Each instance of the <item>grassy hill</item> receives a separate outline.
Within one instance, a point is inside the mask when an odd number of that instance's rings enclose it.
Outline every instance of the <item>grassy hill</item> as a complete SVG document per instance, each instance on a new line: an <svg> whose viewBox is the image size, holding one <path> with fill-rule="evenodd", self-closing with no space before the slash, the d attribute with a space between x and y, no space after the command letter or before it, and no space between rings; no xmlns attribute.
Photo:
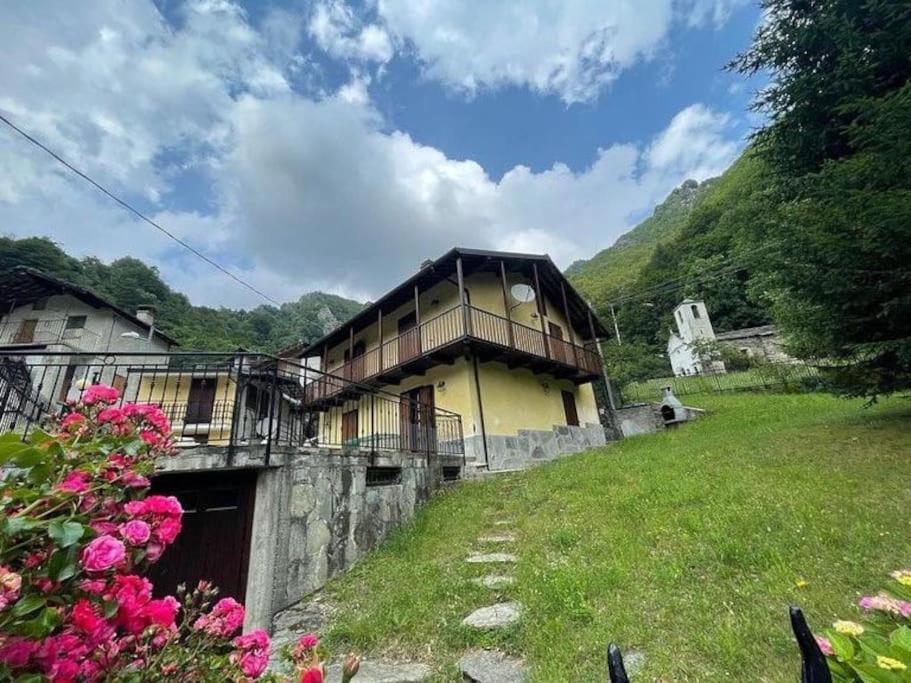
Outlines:
<svg viewBox="0 0 911 683"><path fill-rule="evenodd" d="M184 294L174 291L162 281L156 269L135 258L122 258L107 264L93 257L77 259L67 254L49 239L36 237L19 239L0 237L0 272L24 264L91 289L124 309L132 311L140 304L155 304L157 311L157 326L181 342L182 350L201 350L219 351L234 350L239 347L270 352L300 341L316 339L360 310L364 304L334 295L318 292L305 293L296 301L277 306L265 305L248 310L194 306Z"/></svg>
<svg viewBox="0 0 911 683"><path fill-rule="evenodd" d="M689 179L675 190L657 207L652 215L620 238L610 247L599 252L590 259L577 261L570 265L565 274L581 293L599 307L621 292L627 291L635 282L644 266L648 263L658 245L672 240L678 236L694 206L714 184L714 180L708 180L701 184Z"/></svg>
<svg viewBox="0 0 911 683"><path fill-rule="evenodd" d="M911 410L904 400L890 399L866 409L862 402L818 394L727 394L693 397L690 402L711 411L705 419L662 434L634 438L521 473L482 482L468 482L435 497L417 517L346 575L329 583L322 597L334 610L325 638L332 652L358 651L376 657L425 660L436 668L435 681L459 681L455 662L470 647L495 647L524 657L530 666L533 682L606 681L604 654L608 641L644 654L644 669L632 675L634 681L760 681L790 683L799 679L799 656L788 626L787 605L801 605L812 627L825 628L837 617L853 618L857 597L886 585L889 571L907 566L911 550L908 528ZM500 600L518 600L525 608L521 623L503 633L477 633L460 625L467 613ZM516 553L515 567L465 564L469 552L486 547ZM471 581L486 573L504 573L515 576L515 584L493 592ZM517 540L507 545L479 542L480 535L511 529Z"/></svg>

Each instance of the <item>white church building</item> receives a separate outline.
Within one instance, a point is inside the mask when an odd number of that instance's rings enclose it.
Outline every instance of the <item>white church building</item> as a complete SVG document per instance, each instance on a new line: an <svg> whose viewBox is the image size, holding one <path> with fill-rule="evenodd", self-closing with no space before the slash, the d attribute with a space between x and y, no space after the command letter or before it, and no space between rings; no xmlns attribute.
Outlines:
<svg viewBox="0 0 911 683"><path fill-rule="evenodd" d="M667 347L667 352L675 376L726 373L724 362L712 359L705 353L700 353L700 344L717 341L704 301L685 299L672 311L678 332L671 331Z"/></svg>

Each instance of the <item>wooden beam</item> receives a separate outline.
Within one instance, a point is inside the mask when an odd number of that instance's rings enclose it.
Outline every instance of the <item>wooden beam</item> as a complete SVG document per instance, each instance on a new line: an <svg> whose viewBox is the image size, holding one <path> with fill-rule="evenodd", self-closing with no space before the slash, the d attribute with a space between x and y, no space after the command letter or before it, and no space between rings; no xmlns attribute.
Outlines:
<svg viewBox="0 0 911 683"><path fill-rule="evenodd" d="M421 339L422 335L421 328L421 322L419 302L419 289L417 283L414 286L415 322L416 324L415 329L415 333L417 336L417 345L418 353L420 353L422 346Z"/></svg>
<svg viewBox="0 0 911 683"><path fill-rule="evenodd" d="M463 326L463 334L468 336L469 330L469 325L468 312L464 296L465 290L463 268L461 255L456 260L457 282L459 297L459 304L462 312Z"/></svg>
<svg viewBox="0 0 911 683"><path fill-rule="evenodd" d="M544 319L545 315L544 310L543 292L540 285L540 281L538 272L537 263L533 262L533 273L535 285L535 298L537 306L543 338L545 350L545 356L549 359L551 355Z"/></svg>
<svg viewBox="0 0 911 683"><path fill-rule="evenodd" d="M383 347L384 343L383 330L383 321L382 308L378 306L378 350L379 348L378 374L382 373L384 369L383 356Z"/></svg>
<svg viewBox="0 0 911 683"><path fill-rule="evenodd" d="M569 310L565 286L564 282L561 279L560 286L564 312L569 334L569 340L572 346L574 362L577 368L579 365L578 352L576 346L574 336L573 326Z"/></svg>
<svg viewBox="0 0 911 683"><path fill-rule="evenodd" d="M514 337L514 332L511 317L510 303L508 293L507 280L504 260L500 260L500 268L502 291L504 303L505 316L507 320L508 336L509 345L511 348L515 348Z"/></svg>
<svg viewBox="0 0 911 683"><path fill-rule="evenodd" d="M597 338L593 321L592 313L590 308L587 308L587 314L590 332L593 344L597 342Z"/></svg>

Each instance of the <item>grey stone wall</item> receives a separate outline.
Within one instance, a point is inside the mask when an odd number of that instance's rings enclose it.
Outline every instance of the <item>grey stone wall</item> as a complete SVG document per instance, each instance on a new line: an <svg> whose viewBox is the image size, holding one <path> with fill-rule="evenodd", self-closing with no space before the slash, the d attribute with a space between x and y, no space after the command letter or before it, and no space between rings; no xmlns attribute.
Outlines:
<svg viewBox="0 0 911 683"><path fill-rule="evenodd" d="M567 455L606 444L605 429L601 424L590 423L583 426L556 426L551 430L520 430L516 436L487 435L487 451L489 470L523 469ZM480 434L466 437L466 454L473 454L477 463L484 463L483 446Z"/></svg>

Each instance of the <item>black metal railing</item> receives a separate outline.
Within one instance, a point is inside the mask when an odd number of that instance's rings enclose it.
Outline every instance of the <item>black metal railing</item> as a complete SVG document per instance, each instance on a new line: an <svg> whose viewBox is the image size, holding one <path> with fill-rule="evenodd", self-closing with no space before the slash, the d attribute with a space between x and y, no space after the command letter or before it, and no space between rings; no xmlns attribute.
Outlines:
<svg viewBox="0 0 911 683"><path fill-rule="evenodd" d="M342 376L328 374L293 361L262 354L240 353L113 353L102 356L88 353L56 353L0 351L0 431L17 431L24 435L66 413L92 383L112 385L121 391L120 403L151 403L160 406L170 420L177 445L245 446L326 448L363 452L391 450L440 455L464 455L461 416L409 396L392 394Z"/></svg>
<svg viewBox="0 0 911 683"><path fill-rule="evenodd" d="M80 351L92 351L98 349L101 344L101 337L94 331L81 327L67 327L67 318L41 320L37 319L11 320L0 323L0 346L34 344L44 344L48 345L61 344L68 346Z"/></svg>
<svg viewBox="0 0 911 683"><path fill-rule="evenodd" d="M789 617L792 631L796 640L801 659L801 674L800 683L832 683L833 679L825 657L811 631L801 610L792 606L789 610ZM620 649L612 642L607 648L608 679L610 683L630 683Z"/></svg>
<svg viewBox="0 0 911 683"><path fill-rule="evenodd" d="M367 351L332 370L334 375L355 382L368 381L445 346L469 339L477 340L552 361L587 374L602 375L602 361L595 344L580 345L471 305L463 307L456 305Z"/></svg>

